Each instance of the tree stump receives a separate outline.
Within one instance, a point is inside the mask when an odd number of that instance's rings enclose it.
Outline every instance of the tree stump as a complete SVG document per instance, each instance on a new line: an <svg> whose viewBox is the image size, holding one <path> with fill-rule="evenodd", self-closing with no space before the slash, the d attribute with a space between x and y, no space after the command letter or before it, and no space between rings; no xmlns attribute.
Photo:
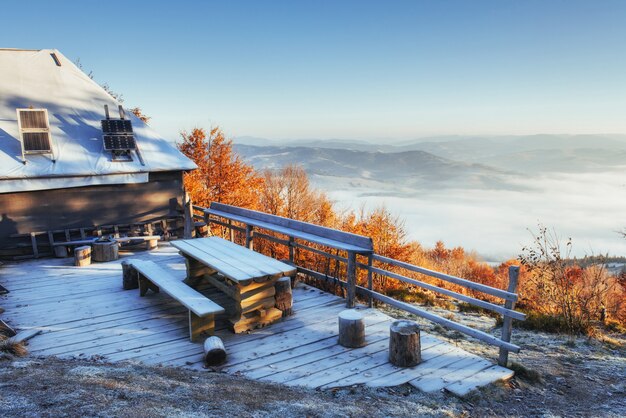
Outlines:
<svg viewBox="0 0 626 418"><path fill-rule="evenodd" d="M66 246L62 245L52 247L54 248L55 257L60 258L64 258L68 257L68 249Z"/></svg>
<svg viewBox="0 0 626 418"><path fill-rule="evenodd" d="M195 222L195 225L196 237L200 238L209 236L209 229L207 225L204 221L199 221L201 222Z"/></svg>
<svg viewBox="0 0 626 418"><path fill-rule="evenodd" d="M343 310L339 315L339 344L345 347L354 348L363 347L365 344L365 325L363 315L359 312L353 309Z"/></svg>
<svg viewBox="0 0 626 418"><path fill-rule="evenodd" d="M403 320L399 320L392 323L390 329L389 360L391 364L401 367L411 367L421 363L420 330L418 324L412 321Z"/></svg>
<svg viewBox="0 0 626 418"><path fill-rule="evenodd" d="M281 277L275 284L275 307L282 311L282 316L285 317L292 315L293 296L292 298L291 277Z"/></svg>
<svg viewBox="0 0 626 418"><path fill-rule="evenodd" d="M93 247L92 256L94 261L101 262L113 261L118 259L118 245L116 241L107 241L99 242L97 241L93 243Z"/></svg>
<svg viewBox="0 0 626 418"><path fill-rule="evenodd" d="M226 353L224 345L222 341L219 337L215 336L211 336L205 340L204 345L204 361L207 366L215 366L223 363L226 359Z"/></svg>
<svg viewBox="0 0 626 418"><path fill-rule="evenodd" d="M148 250L148 251L156 249L158 246L158 241L157 239L154 239L150 240L146 240L145 242L146 250Z"/></svg>
<svg viewBox="0 0 626 418"><path fill-rule="evenodd" d="M139 287L138 280L138 275L137 271L133 268L132 264L132 260L125 260L121 263L123 274L123 289L126 290L136 289Z"/></svg>
<svg viewBox="0 0 626 418"><path fill-rule="evenodd" d="M74 262L75 266L87 266L91 264L91 246L82 246L74 248Z"/></svg>

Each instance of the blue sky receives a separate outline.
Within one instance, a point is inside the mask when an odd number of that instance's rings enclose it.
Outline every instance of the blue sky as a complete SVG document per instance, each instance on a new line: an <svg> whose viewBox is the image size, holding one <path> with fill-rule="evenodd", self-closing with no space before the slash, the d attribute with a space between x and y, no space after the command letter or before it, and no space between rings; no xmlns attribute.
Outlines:
<svg viewBox="0 0 626 418"><path fill-rule="evenodd" d="M182 129L219 125L230 135L248 135L275 138L409 139L428 135L465 134L589 133L626 132L626 2L622 1L333 1L129 2L59 1L4 1L1 8L0 47L35 48L57 48L71 59L79 58L86 69L93 71L97 82L107 82L113 90L123 93L127 106L141 106L153 119L151 124L171 139Z"/></svg>

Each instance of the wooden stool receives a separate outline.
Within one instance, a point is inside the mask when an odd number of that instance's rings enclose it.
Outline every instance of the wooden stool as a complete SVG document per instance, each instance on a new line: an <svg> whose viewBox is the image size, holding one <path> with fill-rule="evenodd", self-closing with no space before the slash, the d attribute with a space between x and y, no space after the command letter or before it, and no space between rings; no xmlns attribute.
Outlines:
<svg viewBox="0 0 626 418"><path fill-rule="evenodd" d="M362 314L356 310L352 309L342 311L339 315L339 344L345 347L354 348L363 347L365 344L365 327L364 318Z"/></svg>
<svg viewBox="0 0 626 418"><path fill-rule="evenodd" d="M74 266L87 266L91 264L91 246L82 246L74 248Z"/></svg>
<svg viewBox="0 0 626 418"><path fill-rule="evenodd" d="M60 258L64 258L68 257L68 249L66 246L62 245L57 245L59 246L54 246L54 249L55 257Z"/></svg>
<svg viewBox="0 0 626 418"><path fill-rule="evenodd" d="M285 317L292 315L292 309L293 301L291 283L291 278L286 276L279 279L275 284L275 296L276 302L275 307L282 311L282 316Z"/></svg>
<svg viewBox="0 0 626 418"><path fill-rule="evenodd" d="M412 321L404 320L399 320L392 323L390 330L389 355L389 360L391 364L401 367L411 367L421 363L420 330L418 324Z"/></svg>
<svg viewBox="0 0 626 418"><path fill-rule="evenodd" d="M101 262L113 261L118 259L118 243L115 241L105 241L99 242L97 241L93 243L93 252L92 256L94 261Z"/></svg>

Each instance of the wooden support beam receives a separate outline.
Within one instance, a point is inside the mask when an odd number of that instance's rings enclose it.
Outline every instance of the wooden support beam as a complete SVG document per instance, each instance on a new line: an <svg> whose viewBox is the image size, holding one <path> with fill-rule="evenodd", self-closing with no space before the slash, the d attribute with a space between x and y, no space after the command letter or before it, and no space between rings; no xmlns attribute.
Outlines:
<svg viewBox="0 0 626 418"><path fill-rule="evenodd" d="M282 277L276 282L275 287L275 307L283 312L283 318L292 315L293 295L292 297L291 278L289 277Z"/></svg>
<svg viewBox="0 0 626 418"><path fill-rule="evenodd" d="M207 335L213 335L215 330L215 324L214 315L209 315L202 317L199 316L190 310L189 311L189 329L190 339L193 343L195 341L204 334Z"/></svg>

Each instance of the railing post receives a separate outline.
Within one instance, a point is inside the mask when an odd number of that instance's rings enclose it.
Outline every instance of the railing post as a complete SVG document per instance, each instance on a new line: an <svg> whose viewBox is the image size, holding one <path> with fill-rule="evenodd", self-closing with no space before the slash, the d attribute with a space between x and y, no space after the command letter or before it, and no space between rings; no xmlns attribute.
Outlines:
<svg viewBox="0 0 626 418"><path fill-rule="evenodd" d="M508 274L509 277L508 292L516 293L518 283L519 271L519 266L510 266ZM503 320L501 340L510 343L512 331L512 318L504 315ZM504 348L500 348L499 355L498 364L503 367L507 367L509 351ZM503 306L508 309L513 309L515 304L513 301L507 300Z"/></svg>
<svg viewBox="0 0 626 418"><path fill-rule="evenodd" d="M186 240L193 237L193 227L194 223L193 218L193 211L191 199L186 189L183 194L184 223L183 236Z"/></svg>
<svg viewBox="0 0 626 418"><path fill-rule="evenodd" d="M294 263L294 258L295 260L294 253L294 238L291 236L289 236L289 242L288 246L289 254L289 261L292 263Z"/></svg>
<svg viewBox="0 0 626 418"><path fill-rule="evenodd" d="M373 289L373 274L371 269L373 262L373 254L369 254L368 257L368 272L367 270L368 278L368 288L372 293ZM368 297L368 305L371 309L373 306L373 300L371 292Z"/></svg>
<svg viewBox="0 0 626 418"><path fill-rule="evenodd" d="M228 222L229 228L229 240L232 242L234 242L234 230L232 227L232 220L229 219Z"/></svg>
<svg viewBox="0 0 626 418"><path fill-rule="evenodd" d="M356 286L356 253L349 250L347 260L347 297L346 304L347 308L352 308L355 306Z"/></svg>
<svg viewBox="0 0 626 418"><path fill-rule="evenodd" d="M207 236L211 236L210 218L208 212L207 214L206 209L204 209L203 212L203 219L205 224L207 228Z"/></svg>
<svg viewBox="0 0 626 418"><path fill-rule="evenodd" d="M250 249L251 250L253 250L253 242L254 234L253 227L250 225L246 225L246 230L245 235L246 233L246 239L245 244L246 242L246 247Z"/></svg>

